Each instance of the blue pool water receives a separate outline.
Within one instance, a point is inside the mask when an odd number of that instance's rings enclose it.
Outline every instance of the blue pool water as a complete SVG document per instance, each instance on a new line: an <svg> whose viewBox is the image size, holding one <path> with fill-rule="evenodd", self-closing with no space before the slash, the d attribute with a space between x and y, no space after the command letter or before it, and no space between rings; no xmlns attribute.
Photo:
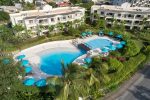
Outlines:
<svg viewBox="0 0 150 100"><path fill-rule="evenodd" d="M55 51L54 49L54 51L47 54L45 54L41 55L41 62L40 69L44 72L48 74L53 76L54 75L61 76L62 74L62 63L61 65L62 61L65 65L68 64L72 63L76 58L86 53L84 52L86 51L75 50L71 51L73 50L69 50L66 48L65 50L61 50L61 47L60 50ZM106 39L96 39L89 41L86 43L92 47L92 49L98 48L102 48L106 46L108 46L112 44L112 42Z"/></svg>
<svg viewBox="0 0 150 100"><path fill-rule="evenodd" d="M92 47L92 49L100 48L101 49L107 46L110 46L112 43L112 41L105 39L93 39L95 40L91 40L85 43L88 45L91 47Z"/></svg>
<svg viewBox="0 0 150 100"><path fill-rule="evenodd" d="M61 76L62 74L62 66L61 62L63 62L65 65L68 64L72 63L76 58L84 54L86 52L78 50L74 51L68 50L70 51L65 50L65 52L63 49L62 51L58 51L52 52L48 54L42 55L41 58L41 65L40 67L42 71L50 75L56 75Z"/></svg>

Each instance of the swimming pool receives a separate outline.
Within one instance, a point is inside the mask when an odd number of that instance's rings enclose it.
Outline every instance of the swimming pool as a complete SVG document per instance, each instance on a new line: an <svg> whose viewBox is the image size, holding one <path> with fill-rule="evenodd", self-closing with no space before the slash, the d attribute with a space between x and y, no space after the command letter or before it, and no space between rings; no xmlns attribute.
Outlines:
<svg viewBox="0 0 150 100"><path fill-rule="evenodd" d="M65 48L61 49L63 48L56 48L56 50L53 50L48 53L44 53L46 54L42 53L42 55L40 57L41 61L40 62L40 67L41 71L42 71L47 74L50 75L54 76L54 75L58 76L62 76L62 63L63 61L64 65L70 64L71 63L77 58L82 55L86 53L85 51L76 49ZM95 39L85 42L92 47L92 49L98 48L102 48L108 46L112 44L112 41L110 41L106 39Z"/></svg>
<svg viewBox="0 0 150 100"><path fill-rule="evenodd" d="M62 49L55 51L55 50L47 54L40 55L42 56L40 57L41 59L40 69L47 74L50 75L55 76L53 75L61 76L62 74L62 64L61 64L63 61L64 65L66 65L72 63L76 58L86 53L84 52L86 51L84 51L69 49L67 51L67 47L66 50L60 50Z"/></svg>
<svg viewBox="0 0 150 100"><path fill-rule="evenodd" d="M92 49L100 48L101 49L107 46L110 46L113 42L107 39L95 39L93 40L87 41L86 44L90 46L91 48L92 46Z"/></svg>

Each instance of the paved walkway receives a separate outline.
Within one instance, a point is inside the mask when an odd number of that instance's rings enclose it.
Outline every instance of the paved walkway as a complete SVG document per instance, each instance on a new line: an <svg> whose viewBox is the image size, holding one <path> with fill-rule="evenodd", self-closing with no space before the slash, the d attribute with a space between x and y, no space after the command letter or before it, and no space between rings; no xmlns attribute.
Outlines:
<svg viewBox="0 0 150 100"><path fill-rule="evenodd" d="M104 97L104 100L150 100L150 63L149 65L145 65L145 68L137 72L131 79L127 81L123 84L115 91L111 93L110 93Z"/></svg>

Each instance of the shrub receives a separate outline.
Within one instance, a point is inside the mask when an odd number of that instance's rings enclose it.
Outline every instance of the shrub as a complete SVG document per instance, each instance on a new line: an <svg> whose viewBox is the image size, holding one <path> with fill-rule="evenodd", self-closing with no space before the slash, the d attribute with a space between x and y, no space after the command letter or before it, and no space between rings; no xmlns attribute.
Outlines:
<svg viewBox="0 0 150 100"><path fill-rule="evenodd" d="M10 18L8 13L1 11L0 12L0 22L3 21L8 21Z"/></svg>
<svg viewBox="0 0 150 100"><path fill-rule="evenodd" d="M125 56L129 57L137 55L140 51L143 46L142 42L141 41L133 40L128 40L127 42L127 46L126 44L124 51L123 49L124 55Z"/></svg>
<svg viewBox="0 0 150 100"><path fill-rule="evenodd" d="M110 58L109 61L110 70L120 71L123 67L123 64L121 62L114 58Z"/></svg>

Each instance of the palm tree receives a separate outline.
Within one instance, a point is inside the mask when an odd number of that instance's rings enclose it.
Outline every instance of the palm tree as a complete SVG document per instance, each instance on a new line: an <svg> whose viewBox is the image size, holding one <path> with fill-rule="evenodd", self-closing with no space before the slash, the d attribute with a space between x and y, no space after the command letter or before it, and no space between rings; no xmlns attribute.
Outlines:
<svg viewBox="0 0 150 100"><path fill-rule="evenodd" d="M13 29L14 33L19 33L25 30L25 27L20 24L13 26Z"/></svg>
<svg viewBox="0 0 150 100"><path fill-rule="evenodd" d="M148 18L146 17L144 17L142 23L142 28L140 29L144 29L146 23Z"/></svg>
<svg viewBox="0 0 150 100"><path fill-rule="evenodd" d="M59 23L56 25L57 29L62 31L64 27L64 24L63 23Z"/></svg>
<svg viewBox="0 0 150 100"><path fill-rule="evenodd" d="M49 33L53 31L55 26L53 25L51 25L48 27Z"/></svg>

